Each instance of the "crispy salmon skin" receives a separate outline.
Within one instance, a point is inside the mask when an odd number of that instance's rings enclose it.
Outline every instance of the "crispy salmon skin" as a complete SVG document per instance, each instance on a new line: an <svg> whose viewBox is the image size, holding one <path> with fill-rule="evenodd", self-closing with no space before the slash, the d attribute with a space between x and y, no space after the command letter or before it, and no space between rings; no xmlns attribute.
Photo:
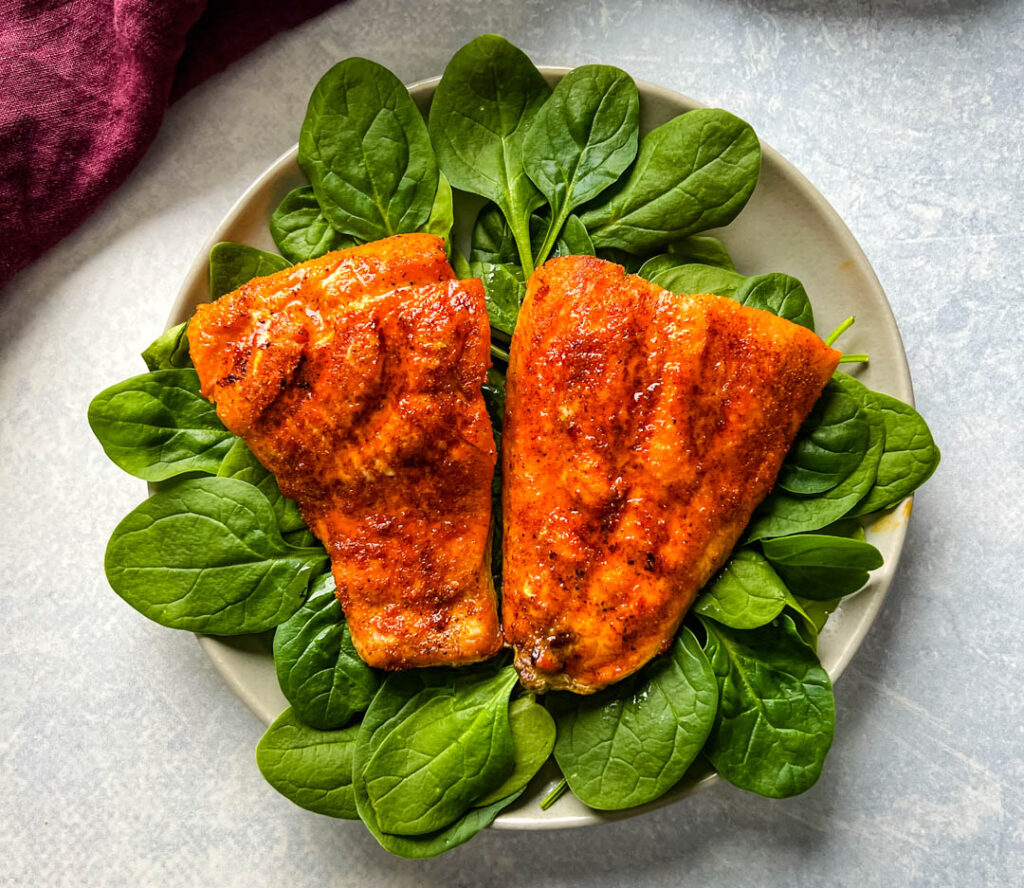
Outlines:
<svg viewBox="0 0 1024 888"><path fill-rule="evenodd" d="M188 327L190 350L205 395L216 404L219 417L276 477L283 494L298 501L303 517L330 554L336 587L359 655L371 666L387 669L475 662L494 655L502 643L489 556L494 443L481 389L489 362L489 329L482 286L478 280L457 281L447 261L440 237L411 233L332 253L251 282L211 303L199 306Z"/></svg>
<svg viewBox="0 0 1024 888"><path fill-rule="evenodd" d="M504 632L524 684L535 690L564 689L589 694L634 672L669 645L696 593L726 560L755 509L770 490L794 437L841 357L812 332L769 313L712 295L679 296L625 272L620 266L593 257L571 256L550 260L531 277L512 342L503 443L504 578L502 599Z"/></svg>

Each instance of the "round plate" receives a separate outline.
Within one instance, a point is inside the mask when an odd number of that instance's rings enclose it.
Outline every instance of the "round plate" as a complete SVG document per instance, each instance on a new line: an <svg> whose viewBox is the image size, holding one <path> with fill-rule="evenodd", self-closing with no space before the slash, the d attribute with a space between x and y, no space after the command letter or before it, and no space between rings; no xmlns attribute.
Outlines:
<svg viewBox="0 0 1024 888"><path fill-rule="evenodd" d="M858 322L841 340L846 352L870 352L871 365L851 371L868 385L912 404L912 387L904 350L893 314L879 283L859 245L833 208L789 162L767 145L763 145L763 163L758 186L739 218L717 234L725 241L738 269L747 274L781 271L801 279L812 299L818 330L829 331L852 313ZM287 192L307 183L297 164L297 145L278 159L242 196L209 238L190 269L169 320L169 327L188 318L196 305L209 300L207 276L208 254L213 243L227 240L275 251L267 220ZM819 640L819 657L833 680L837 679L855 653L879 611L898 562L912 503L908 498L898 509L877 519L867 530L868 540L882 552L885 562L862 591L844 600L825 625ZM675 801L720 779L699 762L677 787L653 804L620 812L603 813L590 810L569 793L544 812L539 803L560 778L557 769L549 762L517 803L499 816L493 826L503 829L539 829L584 826L637 814ZM279 690L267 636L215 637L201 636L198 640L223 678L256 715L269 724L288 704ZM642 104L641 127L643 133L701 104L681 94L637 80ZM410 86L412 97L425 115L439 77ZM546 67L540 69L551 84L558 81L569 69Z"/></svg>

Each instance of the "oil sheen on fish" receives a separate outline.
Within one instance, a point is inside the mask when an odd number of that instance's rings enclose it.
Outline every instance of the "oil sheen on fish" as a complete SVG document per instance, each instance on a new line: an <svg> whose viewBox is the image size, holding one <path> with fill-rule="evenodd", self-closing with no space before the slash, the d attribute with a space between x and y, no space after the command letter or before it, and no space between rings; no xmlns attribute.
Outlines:
<svg viewBox="0 0 1024 888"><path fill-rule="evenodd" d="M520 676L527 687L591 693L627 676L667 648L698 591L729 556L756 507L768 493L799 428L841 357L811 331L766 312L711 295L680 296L623 272L623 267L591 257L572 256L550 260L531 277L511 347L503 444L504 577L502 602L505 639L514 646Z"/></svg>
<svg viewBox="0 0 1024 888"><path fill-rule="evenodd" d="M188 327L191 354L203 388L227 428L242 437L263 465L274 474L283 493L299 502L304 519L329 552L337 590L359 655L371 666L387 669L474 662L492 656L502 644L489 556L494 443L481 389L489 362L489 331L483 290L479 280L458 281L447 262L441 238L411 233L336 252L253 281L213 303L199 306Z"/></svg>

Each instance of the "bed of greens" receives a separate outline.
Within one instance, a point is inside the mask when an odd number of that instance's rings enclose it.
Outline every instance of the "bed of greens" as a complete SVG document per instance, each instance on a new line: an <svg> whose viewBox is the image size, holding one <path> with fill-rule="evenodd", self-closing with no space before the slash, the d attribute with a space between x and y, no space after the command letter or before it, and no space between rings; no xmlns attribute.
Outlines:
<svg viewBox="0 0 1024 888"><path fill-rule="evenodd" d="M117 526L106 550L106 572L114 591L141 613L165 626L216 635L272 632L276 674L289 705L256 747L257 763L267 782L297 805L328 816L361 820L385 849L406 857L430 857L468 840L517 799L551 755L565 779L543 804L552 805L566 788L594 810L618 810L652 802L707 764L737 786L770 797L794 796L816 783L833 738L834 704L830 681L816 654L817 634L841 597L857 592L883 560L865 536L860 517L897 506L934 472L940 453L915 409L837 372L801 430L776 483L726 565L702 592L670 650L629 678L591 697L554 692L540 699L520 689L508 653L476 666L379 673L359 660L336 597L326 552L244 443L225 429L200 391L183 324L166 332L142 352L148 371L105 390L89 406L89 422L108 456L123 470L152 484L152 494ZM638 89L627 73L609 66L587 65L571 71L552 90L525 54L500 37L486 35L461 48L446 67L426 121L397 77L372 61L348 58L326 73L313 92L299 138L299 162L310 183L289 193L268 221L280 256L235 243L218 243L209 256L210 295L213 300L252 279L344 247L404 232L431 231L446 239L455 271L484 280L496 359L483 389L500 449L507 347L531 271L552 255L588 253L608 258L676 293L717 293L815 329L811 301L799 281L780 272L748 276L736 270L723 241L700 232L726 225L740 212L756 186L762 156L750 125L723 110L701 109L683 114L640 137ZM453 192L466 192L485 200L467 232L454 217ZM494 479L496 588L501 586L500 477Z"/></svg>

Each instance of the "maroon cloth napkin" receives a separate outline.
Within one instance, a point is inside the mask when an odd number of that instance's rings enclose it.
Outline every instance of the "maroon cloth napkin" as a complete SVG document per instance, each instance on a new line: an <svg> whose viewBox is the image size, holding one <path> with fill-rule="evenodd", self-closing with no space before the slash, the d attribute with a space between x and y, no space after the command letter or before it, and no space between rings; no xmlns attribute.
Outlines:
<svg viewBox="0 0 1024 888"><path fill-rule="evenodd" d="M0 0L0 285L74 229L127 177L153 140L169 101L184 93L281 30L292 27L332 5L338 0L175 0Z"/></svg>

